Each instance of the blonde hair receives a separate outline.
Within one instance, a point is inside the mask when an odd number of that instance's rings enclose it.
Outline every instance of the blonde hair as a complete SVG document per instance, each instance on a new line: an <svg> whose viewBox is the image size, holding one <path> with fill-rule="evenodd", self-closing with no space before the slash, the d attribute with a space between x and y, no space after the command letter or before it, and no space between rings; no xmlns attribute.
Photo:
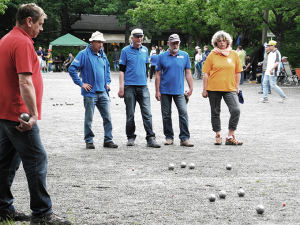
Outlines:
<svg viewBox="0 0 300 225"><path fill-rule="evenodd" d="M217 32L213 35L211 42L211 45L212 43L213 47L217 47L217 43L221 38L222 36L226 42L227 40L227 47L230 46L231 46L232 42L232 37L226 32L222 30Z"/></svg>

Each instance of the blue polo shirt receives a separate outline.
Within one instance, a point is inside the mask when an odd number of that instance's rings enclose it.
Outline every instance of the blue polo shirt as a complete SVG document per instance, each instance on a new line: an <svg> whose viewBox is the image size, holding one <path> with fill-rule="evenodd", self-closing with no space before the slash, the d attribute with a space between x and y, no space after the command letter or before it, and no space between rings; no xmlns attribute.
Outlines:
<svg viewBox="0 0 300 225"><path fill-rule="evenodd" d="M162 94L179 95L184 94L184 81L185 69L189 69L191 68L191 64L190 62L188 53L180 50L178 52L175 56L172 55L167 51L159 55L158 56L156 64L156 70L158 71L162 71L161 75L160 92Z"/></svg>
<svg viewBox="0 0 300 225"><path fill-rule="evenodd" d="M92 62L95 66L95 68L97 68L95 72L96 75L95 80L95 91L99 91L102 92L106 91L104 87L105 87L104 71L105 63L103 59L103 50L100 50L100 53L95 53L90 47L90 50L92 57L89 58L94 61Z"/></svg>
<svg viewBox="0 0 300 225"><path fill-rule="evenodd" d="M149 63L148 50L147 48L141 45L139 49L134 48L131 43L130 45L123 48L121 54L120 61L119 59L119 64L124 65L126 65L126 70L124 76L124 85L139 85L143 86L147 85L146 64L147 63Z"/></svg>
<svg viewBox="0 0 300 225"><path fill-rule="evenodd" d="M158 55L151 55L150 59L151 61L151 66L156 66L156 63Z"/></svg>

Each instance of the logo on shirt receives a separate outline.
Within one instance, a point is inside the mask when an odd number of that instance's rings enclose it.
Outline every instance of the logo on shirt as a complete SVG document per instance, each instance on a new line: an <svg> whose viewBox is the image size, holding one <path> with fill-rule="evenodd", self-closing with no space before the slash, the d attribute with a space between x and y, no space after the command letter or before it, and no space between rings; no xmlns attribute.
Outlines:
<svg viewBox="0 0 300 225"><path fill-rule="evenodd" d="M184 58L184 56L177 56L177 58Z"/></svg>
<svg viewBox="0 0 300 225"><path fill-rule="evenodd" d="M146 52L146 50L144 49L141 50L144 52Z"/></svg>
<svg viewBox="0 0 300 225"><path fill-rule="evenodd" d="M228 57L228 62L231 63L233 61L229 58Z"/></svg>
<svg viewBox="0 0 300 225"><path fill-rule="evenodd" d="M76 59L73 60L77 63L78 63L80 62Z"/></svg>

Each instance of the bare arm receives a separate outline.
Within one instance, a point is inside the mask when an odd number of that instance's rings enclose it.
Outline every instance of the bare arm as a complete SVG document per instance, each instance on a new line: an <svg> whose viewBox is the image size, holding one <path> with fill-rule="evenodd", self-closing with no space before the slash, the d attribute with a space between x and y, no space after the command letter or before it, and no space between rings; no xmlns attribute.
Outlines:
<svg viewBox="0 0 300 225"><path fill-rule="evenodd" d="M24 74L18 74L19 76L19 85L21 96L23 100L26 105L30 115L30 119L28 122L22 121L24 120L19 119L20 123L20 125L16 127L16 129L22 132L26 131L31 130L32 127L36 122L38 118L38 113L36 103L36 98L35 89L32 80L31 73L26 73Z"/></svg>
<svg viewBox="0 0 300 225"><path fill-rule="evenodd" d="M189 88L189 90L187 92L188 98L192 95L193 89L193 81L191 71L190 69L187 69L185 70L186 74L186 78Z"/></svg>
<svg viewBox="0 0 300 225"><path fill-rule="evenodd" d="M239 86L241 77L241 73L237 73L235 74L236 86L236 92L239 93Z"/></svg>
<svg viewBox="0 0 300 225"><path fill-rule="evenodd" d="M206 98L208 97L207 86L209 74L205 73L204 72L203 83L203 90L202 95L205 99Z"/></svg>
<svg viewBox="0 0 300 225"><path fill-rule="evenodd" d="M120 98L124 98L124 72L120 71L119 72L119 90L118 95Z"/></svg>
<svg viewBox="0 0 300 225"><path fill-rule="evenodd" d="M161 99L160 87L161 77L161 71L156 71L156 72L155 84L156 92L155 96L158 101L162 100Z"/></svg>

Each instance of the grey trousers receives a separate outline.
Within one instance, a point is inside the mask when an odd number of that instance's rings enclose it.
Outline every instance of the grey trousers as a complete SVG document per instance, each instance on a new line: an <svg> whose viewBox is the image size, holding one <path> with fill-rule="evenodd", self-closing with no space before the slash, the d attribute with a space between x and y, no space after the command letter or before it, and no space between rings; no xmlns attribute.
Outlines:
<svg viewBox="0 0 300 225"><path fill-rule="evenodd" d="M212 91L208 91L208 95L210 103L211 109L211 119L212 127L214 132L217 132L221 130L221 123L220 119L221 105L222 96L229 109L230 115L228 129L232 130L236 130L239 121L240 113L240 107L238 99L238 96L236 92L226 92Z"/></svg>

